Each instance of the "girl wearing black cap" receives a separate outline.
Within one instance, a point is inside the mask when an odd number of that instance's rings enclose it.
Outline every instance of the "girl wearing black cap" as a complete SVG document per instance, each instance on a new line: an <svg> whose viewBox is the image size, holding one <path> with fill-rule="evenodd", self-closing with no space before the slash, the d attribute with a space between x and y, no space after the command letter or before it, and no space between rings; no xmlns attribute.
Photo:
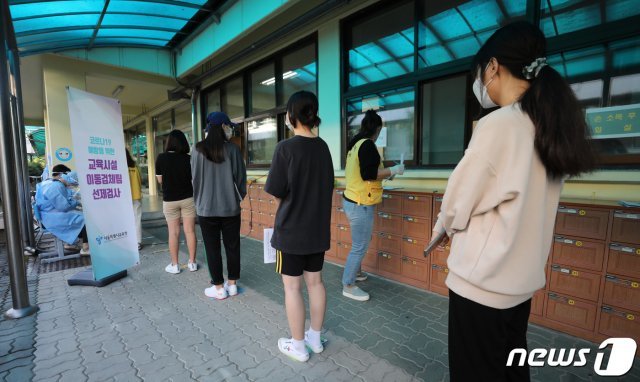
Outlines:
<svg viewBox="0 0 640 382"><path fill-rule="evenodd" d="M246 194L246 170L242 154L238 146L230 142L232 124L226 114L219 112L214 112L208 115L206 129L207 135L205 139L197 143L191 160L195 205L206 251L206 257L212 285L204 290L206 296L218 299L223 299L238 294L237 281L240 277L240 229L241 225L240 210L240 203ZM226 284L223 276L220 237L221 233L227 259L228 282Z"/></svg>

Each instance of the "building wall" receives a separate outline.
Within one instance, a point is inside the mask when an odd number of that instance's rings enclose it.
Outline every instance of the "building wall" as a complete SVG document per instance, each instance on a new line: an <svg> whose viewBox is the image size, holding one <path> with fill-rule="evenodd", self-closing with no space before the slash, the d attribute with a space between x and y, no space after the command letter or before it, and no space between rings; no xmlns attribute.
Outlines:
<svg viewBox="0 0 640 382"><path fill-rule="evenodd" d="M53 55L44 55L43 60L43 69L45 108L45 124L47 144L46 149L47 163L51 166L61 163L75 169L75 159L71 136L66 88L68 86L87 91L86 80L88 74L94 75L99 74L113 77L158 83L166 85L174 84L173 80L144 73L90 62L81 61L65 57ZM70 160L66 160L65 152L71 152ZM124 114L131 106L122 105ZM151 174L148 179L155 184L155 177Z"/></svg>
<svg viewBox="0 0 640 382"><path fill-rule="evenodd" d="M338 183L343 183L343 172L341 168L343 127L341 77L341 20L377 1L350 2L341 7L338 12L326 15L288 37L274 42L267 48L258 51L217 72L202 82L202 88L204 89L240 72L245 68L310 34L317 33L318 55L318 95L320 103L320 116L323 122L319 131L320 136L327 141L330 147ZM567 180L564 188L563 197L599 200L640 200L640 170L636 169L626 170L599 170L581 177ZM447 180L452 170L437 170L411 169L388 184L393 187L410 188L420 187L429 190L443 191L446 187ZM263 182L266 170L250 169L249 174ZM282 20L273 20L253 32L259 35L262 27L271 31L275 28L273 24ZM237 51L250 42L240 41L234 47ZM289 13L288 17L297 17Z"/></svg>

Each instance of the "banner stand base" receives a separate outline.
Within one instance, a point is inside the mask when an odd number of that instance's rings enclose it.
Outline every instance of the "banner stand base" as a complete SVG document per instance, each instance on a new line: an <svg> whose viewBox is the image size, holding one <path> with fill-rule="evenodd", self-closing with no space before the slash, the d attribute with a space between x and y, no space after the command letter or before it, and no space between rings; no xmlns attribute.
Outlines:
<svg viewBox="0 0 640 382"><path fill-rule="evenodd" d="M99 280L94 280L92 268L88 266L88 268L75 274L67 280L68 286L74 286L78 285L82 286L86 286L103 287L113 282L123 278L127 276L127 269Z"/></svg>

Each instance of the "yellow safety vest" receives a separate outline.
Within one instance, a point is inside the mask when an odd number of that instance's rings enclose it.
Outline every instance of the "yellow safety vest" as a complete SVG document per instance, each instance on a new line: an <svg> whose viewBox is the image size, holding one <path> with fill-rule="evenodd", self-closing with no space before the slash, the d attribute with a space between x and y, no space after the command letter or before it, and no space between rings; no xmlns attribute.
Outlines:
<svg viewBox="0 0 640 382"><path fill-rule="evenodd" d="M346 197L360 205L373 205L382 202L382 180L364 181L361 176L359 158L358 153L361 146L366 140L365 138L358 141L347 154L346 169L345 167L346 187L344 194ZM379 168L382 169L384 168L381 157Z"/></svg>
<svg viewBox="0 0 640 382"><path fill-rule="evenodd" d="M136 167L128 167L129 173L130 183L132 198L132 200L142 200L141 181L141 176L138 168Z"/></svg>

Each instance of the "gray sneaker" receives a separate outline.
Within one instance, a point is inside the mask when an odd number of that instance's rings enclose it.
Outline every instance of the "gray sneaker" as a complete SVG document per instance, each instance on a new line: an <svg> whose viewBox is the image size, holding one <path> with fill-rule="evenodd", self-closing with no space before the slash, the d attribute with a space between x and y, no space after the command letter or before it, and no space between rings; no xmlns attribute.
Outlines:
<svg viewBox="0 0 640 382"><path fill-rule="evenodd" d="M348 287L344 287L343 285L343 293L342 291L343 296L359 301L365 301L369 300L370 296L369 294L358 287L356 286Z"/></svg>
<svg viewBox="0 0 640 382"><path fill-rule="evenodd" d="M357 273L356 276L355 280L358 281L363 281L367 280L368 276L365 272L360 271L360 272Z"/></svg>

